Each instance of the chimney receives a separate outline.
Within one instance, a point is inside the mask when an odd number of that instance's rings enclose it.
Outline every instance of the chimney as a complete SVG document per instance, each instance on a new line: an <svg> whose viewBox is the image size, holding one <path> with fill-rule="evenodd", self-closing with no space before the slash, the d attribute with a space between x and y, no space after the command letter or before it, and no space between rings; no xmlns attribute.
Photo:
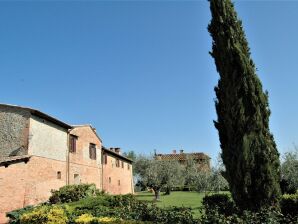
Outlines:
<svg viewBox="0 0 298 224"><path fill-rule="evenodd" d="M115 148L115 153L120 154L121 150L120 148Z"/></svg>
<svg viewBox="0 0 298 224"><path fill-rule="evenodd" d="M174 149L172 152L172 154L176 154L176 150Z"/></svg>
<svg viewBox="0 0 298 224"><path fill-rule="evenodd" d="M114 148L111 147L109 148L111 152L112 150L114 153Z"/></svg>
<svg viewBox="0 0 298 224"><path fill-rule="evenodd" d="M184 151L182 148L180 151L180 153L181 155Z"/></svg>

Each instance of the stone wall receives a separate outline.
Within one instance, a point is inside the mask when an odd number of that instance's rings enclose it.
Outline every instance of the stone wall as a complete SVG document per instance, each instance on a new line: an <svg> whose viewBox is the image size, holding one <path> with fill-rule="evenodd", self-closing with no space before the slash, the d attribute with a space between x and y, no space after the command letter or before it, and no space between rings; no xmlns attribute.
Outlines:
<svg viewBox="0 0 298 224"><path fill-rule="evenodd" d="M26 110L0 105L0 156L6 157L7 156L22 155L27 154L28 144L29 121L30 113Z"/></svg>

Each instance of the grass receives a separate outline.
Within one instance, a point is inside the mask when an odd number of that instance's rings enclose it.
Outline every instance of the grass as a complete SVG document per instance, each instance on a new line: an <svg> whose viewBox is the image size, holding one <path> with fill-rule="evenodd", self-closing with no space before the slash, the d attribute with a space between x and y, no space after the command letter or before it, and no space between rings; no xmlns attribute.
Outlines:
<svg viewBox="0 0 298 224"><path fill-rule="evenodd" d="M162 208L171 207L169 206L184 207L189 207L192 209L194 217L198 218L201 215L200 208L202 205L202 200L205 195L204 193L193 192L175 191L170 194L171 195L166 195L160 194L160 200L156 202L157 206ZM138 192L136 196L139 200L152 202L154 199L154 194L149 192Z"/></svg>

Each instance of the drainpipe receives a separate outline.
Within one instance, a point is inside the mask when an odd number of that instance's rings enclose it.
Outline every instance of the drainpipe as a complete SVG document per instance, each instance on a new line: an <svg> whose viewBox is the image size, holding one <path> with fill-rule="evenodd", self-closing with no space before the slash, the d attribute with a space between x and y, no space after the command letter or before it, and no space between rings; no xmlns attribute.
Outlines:
<svg viewBox="0 0 298 224"><path fill-rule="evenodd" d="M67 146L66 161L66 185L69 185L70 173L70 160L69 156L70 158L69 151L69 143L70 133L71 129L68 129L67 134Z"/></svg>
<svg viewBox="0 0 298 224"><path fill-rule="evenodd" d="M134 185L133 180L134 182L133 177L133 163L131 163L131 191L133 195L134 193Z"/></svg>
<svg viewBox="0 0 298 224"><path fill-rule="evenodd" d="M101 163L102 167L101 178L101 186L102 192L104 190L103 187L103 175L104 163L104 159L103 155L104 157L102 146L101 148Z"/></svg>

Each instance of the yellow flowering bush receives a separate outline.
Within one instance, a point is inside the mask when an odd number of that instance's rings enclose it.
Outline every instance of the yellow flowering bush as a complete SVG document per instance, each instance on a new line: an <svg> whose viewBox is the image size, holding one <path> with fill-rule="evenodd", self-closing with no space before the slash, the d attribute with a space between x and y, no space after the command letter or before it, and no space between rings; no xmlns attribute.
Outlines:
<svg viewBox="0 0 298 224"><path fill-rule="evenodd" d="M118 219L113 217L93 217L92 215L88 214L84 214L80 216L75 220L75 223L80 224L98 224L96 223L105 224L114 224L119 223L122 221Z"/></svg>
<svg viewBox="0 0 298 224"><path fill-rule="evenodd" d="M52 207L50 208L46 206L36 207L32 212L26 213L24 213L20 218L20 223L23 224L65 224L69 221L66 215L64 210L60 207Z"/></svg>
<svg viewBox="0 0 298 224"><path fill-rule="evenodd" d="M113 223L117 221L121 221L119 219L112 217L99 217L98 220L100 223Z"/></svg>
<svg viewBox="0 0 298 224"><path fill-rule="evenodd" d="M84 214L80 216L76 219L75 218L75 223L80 224L90 224L92 222L94 223L96 220L96 218L89 214Z"/></svg>

